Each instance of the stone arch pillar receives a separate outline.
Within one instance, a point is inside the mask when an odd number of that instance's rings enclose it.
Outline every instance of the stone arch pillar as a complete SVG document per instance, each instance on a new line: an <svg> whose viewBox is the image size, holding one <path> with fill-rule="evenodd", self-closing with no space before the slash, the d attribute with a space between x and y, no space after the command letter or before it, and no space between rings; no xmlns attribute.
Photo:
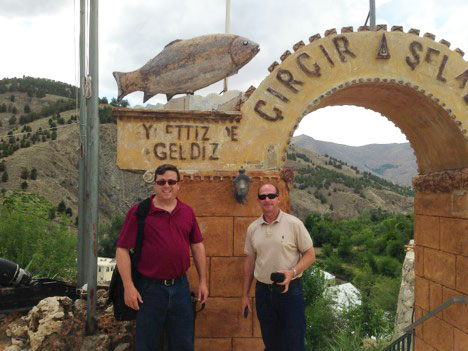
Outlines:
<svg viewBox="0 0 468 351"><path fill-rule="evenodd" d="M288 49L281 57L282 64L275 62L269 67L270 74L251 95L242 108L242 117L250 122L242 126L239 131L251 144L251 149L263 150L263 156L257 164L266 169L282 167L290 139L303 116L325 106L342 105L357 105L379 112L398 126L405 135L413 148L417 160L419 176L414 179L415 191L415 240L416 268L415 296L416 318L420 317L452 296L468 294L468 101L468 65L463 59L461 50L450 51L448 41L434 42L435 36L429 33L420 38L418 29L404 33L401 27L394 27L388 33L385 26L379 26L376 32L362 31L355 33L348 27L343 28L340 35L334 30L327 31L323 39L319 34L310 37L308 46L301 41L294 45L292 54ZM433 350L460 350L468 344L468 307L457 305L429 320L416 330L416 351ZM255 128L246 127L255 120Z"/></svg>

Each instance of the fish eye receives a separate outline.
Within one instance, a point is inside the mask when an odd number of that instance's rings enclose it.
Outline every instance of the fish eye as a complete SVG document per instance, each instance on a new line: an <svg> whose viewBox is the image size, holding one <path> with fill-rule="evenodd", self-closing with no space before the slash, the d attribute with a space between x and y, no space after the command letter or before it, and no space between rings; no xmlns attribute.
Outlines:
<svg viewBox="0 0 468 351"><path fill-rule="evenodd" d="M246 46L244 45L248 45L248 41L243 41L243 45Z"/></svg>

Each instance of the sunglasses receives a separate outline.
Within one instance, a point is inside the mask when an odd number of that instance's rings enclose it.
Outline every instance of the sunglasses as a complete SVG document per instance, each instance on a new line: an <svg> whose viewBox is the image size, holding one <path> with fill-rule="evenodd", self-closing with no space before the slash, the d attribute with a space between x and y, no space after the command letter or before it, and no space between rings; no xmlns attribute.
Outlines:
<svg viewBox="0 0 468 351"><path fill-rule="evenodd" d="M278 197L278 194L272 193L268 194L266 194L258 195L258 199L263 200L265 200L268 196L268 199L274 199Z"/></svg>
<svg viewBox="0 0 468 351"><path fill-rule="evenodd" d="M164 186L167 183L172 186L178 183L178 181L176 180L170 179L168 180L163 179L159 180L156 180L155 183L160 186Z"/></svg>

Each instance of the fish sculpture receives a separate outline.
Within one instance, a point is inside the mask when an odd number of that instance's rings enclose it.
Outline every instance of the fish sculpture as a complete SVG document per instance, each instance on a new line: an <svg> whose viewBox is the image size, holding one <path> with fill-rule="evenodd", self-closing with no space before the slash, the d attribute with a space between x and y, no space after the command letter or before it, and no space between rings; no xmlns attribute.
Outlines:
<svg viewBox="0 0 468 351"><path fill-rule="evenodd" d="M166 94L168 102L175 94L192 94L197 90L237 73L239 69L249 62L259 51L259 44L237 35L229 34L210 34L186 40L175 40L166 45L160 53L139 69L128 73L118 72L112 72L118 84L118 101L128 94L137 91L144 91L144 97L143 102L160 93Z"/></svg>

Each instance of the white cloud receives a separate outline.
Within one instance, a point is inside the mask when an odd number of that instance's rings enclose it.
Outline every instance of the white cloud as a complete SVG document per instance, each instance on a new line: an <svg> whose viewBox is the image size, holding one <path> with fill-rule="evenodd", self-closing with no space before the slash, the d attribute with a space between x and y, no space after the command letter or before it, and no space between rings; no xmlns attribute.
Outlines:
<svg viewBox="0 0 468 351"><path fill-rule="evenodd" d="M167 43L177 38L186 39L204 34L224 32L225 2L220 0L162 0L158 1L136 0L101 0L99 11L99 46L100 96L116 97L117 87L112 75L113 71L131 71L137 69L160 52ZM229 89L245 90L251 85L257 86L268 74L267 68L274 60L279 61L280 55L301 40L307 43L309 36L330 29L352 25L355 29L364 24L369 10L369 0L346 0L324 1L297 0L293 1L277 0L233 0L231 4L231 33L242 35L260 44L261 52L236 75L229 79ZM47 78L77 84L79 13L79 1L49 0L0 0L0 27L9 29L2 37L3 50L0 59L0 78L26 75ZM468 50L468 40L465 27L468 5L465 0L443 2L436 0L377 0L377 23L386 23L390 26L403 25L405 30L418 27L423 33L431 32L451 42L452 48L459 47L463 50ZM394 133L380 125L371 128L372 119L366 123L377 139L369 142L381 142ZM205 95L222 90L222 81L196 92ZM126 96L132 104L142 104L142 93L137 92ZM313 114L316 120L325 126L330 117L320 117L320 111ZM165 102L163 94L150 99L150 103ZM355 140L365 140L357 130L352 135L356 135ZM397 133L391 141L401 141L402 136ZM344 110L345 114L354 120L354 113ZM329 136L311 135L319 140Z"/></svg>

